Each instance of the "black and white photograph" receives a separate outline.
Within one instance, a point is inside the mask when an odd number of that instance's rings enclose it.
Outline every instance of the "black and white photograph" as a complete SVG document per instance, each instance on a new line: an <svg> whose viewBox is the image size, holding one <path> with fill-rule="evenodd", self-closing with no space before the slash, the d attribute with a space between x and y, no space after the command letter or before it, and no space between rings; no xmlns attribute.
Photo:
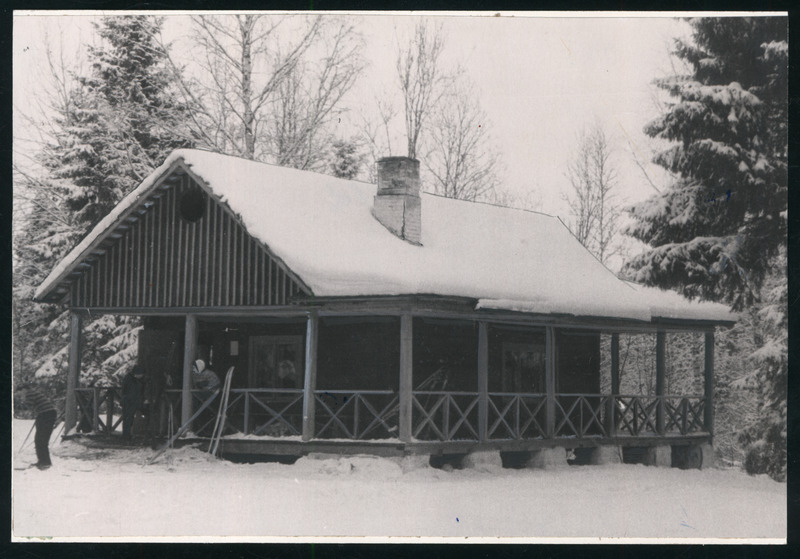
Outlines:
<svg viewBox="0 0 800 559"><path fill-rule="evenodd" d="M629 543L787 543L788 241L788 18L785 12L482 12L28 11L13 12L13 111L11 540L15 542Z"/></svg>

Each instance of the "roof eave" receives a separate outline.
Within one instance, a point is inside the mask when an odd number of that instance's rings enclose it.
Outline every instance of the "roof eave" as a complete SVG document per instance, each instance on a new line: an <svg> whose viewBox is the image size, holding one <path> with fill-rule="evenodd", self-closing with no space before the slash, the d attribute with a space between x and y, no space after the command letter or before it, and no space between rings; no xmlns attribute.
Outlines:
<svg viewBox="0 0 800 559"><path fill-rule="evenodd" d="M57 276L50 278L48 275L33 295L33 302L46 303L64 303L69 295L69 289L60 297L52 297L53 292L74 272L75 268L105 241L111 233L133 213L138 206L137 202L161 186L166 179L180 169L184 172L188 172L188 168L182 157L177 157L148 187L139 192L140 185L119 202L119 206L126 206L113 221L106 223L104 218L85 235L78 243L59 263L66 261L71 261ZM84 240L93 236L95 237L85 248L79 249ZM103 231L95 235L98 229Z"/></svg>

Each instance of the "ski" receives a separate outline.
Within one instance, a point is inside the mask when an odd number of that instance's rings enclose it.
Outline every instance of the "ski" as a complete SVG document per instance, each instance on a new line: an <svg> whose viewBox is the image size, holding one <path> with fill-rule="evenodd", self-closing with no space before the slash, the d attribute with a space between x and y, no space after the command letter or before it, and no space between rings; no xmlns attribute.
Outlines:
<svg viewBox="0 0 800 559"><path fill-rule="evenodd" d="M186 432L191 424L205 409L211 405L216 397L220 393L220 389L216 389L213 393L193 414L166 443L160 447L156 453L152 457L145 461L144 465L150 465L178 438Z"/></svg>
<svg viewBox="0 0 800 559"><path fill-rule="evenodd" d="M214 427L212 431L211 439L208 452L215 455L224 426L227 413L227 408L229 400L229 394L234 368L233 366L228 369L225 377L222 391L222 395L219 408Z"/></svg>

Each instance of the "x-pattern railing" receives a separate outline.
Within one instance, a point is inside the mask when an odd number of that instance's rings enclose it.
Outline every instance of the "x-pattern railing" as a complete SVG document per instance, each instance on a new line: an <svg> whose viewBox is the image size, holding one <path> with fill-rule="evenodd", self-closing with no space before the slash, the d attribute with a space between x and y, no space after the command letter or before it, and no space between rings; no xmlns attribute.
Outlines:
<svg viewBox="0 0 800 559"><path fill-rule="evenodd" d="M317 422L319 426L315 433L316 437L341 437L359 440L370 438L396 438L398 429L397 416L399 402L397 394L392 391L358 391L330 390L315 392Z"/></svg>
<svg viewBox="0 0 800 559"><path fill-rule="evenodd" d="M547 399L545 394L488 393L489 419L487 434L489 439L511 439L515 440L541 438L545 436L545 421L544 416Z"/></svg>
<svg viewBox="0 0 800 559"><path fill-rule="evenodd" d="M470 415L477 415L477 408L479 397L477 393L468 392L414 391L412 395L413 409L419 413L414 415L420 419L414 423L413 437L426 440L437 439L441 441L462 440L478 440L477 418L473 417L471 422ZM437 411L441 417L441 421L436 421Z"/></svg>
<svg viewBox="0 0 800 559"><path fill-rule="evenodd" d="M704 396L669 396L573 394L556 394L553 403L555 437L629 436L658 435L658 403L663 400L664 432L684 435L704 431ZM316 428L314 436L318 438L347 438L356 440L397 437L399 398L395 391L337 391L316 391ZM279 436L301 435L303 391L299 389L232 389L227 411L229 425L247 434ZM447 441L479 439L478 392L414 391L412 395L412 436L418 440ZM489 393L486 432L488 440L523 440L547 437L546 424L547 395L541 394ZM78 389L77 400L83 417L96 422L96 430L105 431L109 420L104 421L98 417L99 403L106 402L113 408L117 390ZM175 416L180 418L181 390L168 390L167 397ZM213 406L206 423L211 422L217 409ZM120 417L113 422L112 430L118 428ZM201 430L203 425L195 425L195 431ZM613 409L613 424L608 412ZM192 391L198 406L197 395Z"/></svg>
<svg viewBox="0 0 800 559"><path fill-rule="evenodd" d="M615 421L618 432L627 432L628 435L637 436L643 433L657 434L657 422L656 415L659 399L657 396L616 396L616 411Z"/></svg>
<svg viewBox="0 0 800 559"><path fill-rule="evenodd" d="M77 388L75 393L80 415L80 422L88 422L92 427L92 431L107 433L114 432L123 420L120 414L115 421L114 413L122 410L115 409L115 401L120 402L119 391L116 387L89 387L87 388ZM100 410L105 403L105 421Z"/></svg>
<svg viewBox="0 0 800 559"><path fill-rule="evenodd" d="M251 424L255 418L261 416L257 413L253 413L254 405L257 412L266 413L265 421L259 423L253 430L253 434L258 436L267 433L272 435L287 436L300 435L302 428L302 410L303 392L299 390L256 390L236 389L231 391L231 395L236 395L236 400L229 405L229 409L240 401L245 405L243 432L247 433Z"/></svg>
<svg viewBox="0 0 800 559"><path fill-rule="evenodd" d="M705 400L703 396L664 396L664 406L666 415L665 426L665 432L678 432L683 435L704 430L704 416Z"/></svg>
<svg viewBox="0 0 800 559"><path fill-rule="evenodd" d="M600 395L586 394L557 394L555 400L555 436L579 437L607 435L607 430L604 424L604 410L609 397Z"/></svg>

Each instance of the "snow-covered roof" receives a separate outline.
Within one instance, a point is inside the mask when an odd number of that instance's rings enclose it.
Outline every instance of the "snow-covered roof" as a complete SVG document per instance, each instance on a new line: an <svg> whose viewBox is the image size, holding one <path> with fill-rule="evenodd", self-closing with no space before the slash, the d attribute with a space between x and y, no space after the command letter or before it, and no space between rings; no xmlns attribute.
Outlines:
<svg viewBox="0 0 800 559"><path fill-rule="evenodd" d="M722 320L721 306L687 302L677 295L661 298L619 279L584 248L558 218L543 214L422 194L422 246L411 245L388 231L372 214L376 185L196 150L177 150L127 197L54 269L35 294L37 300L53 289L86 256L102 235L163 180L176 165L184 165L215 195L237 213L249 233L264 243L319 297L374 296L428 294L479 299L478 307L544 313L624 318L648 321L664 312L671 318L732 321L730 314Z"/></svg>

